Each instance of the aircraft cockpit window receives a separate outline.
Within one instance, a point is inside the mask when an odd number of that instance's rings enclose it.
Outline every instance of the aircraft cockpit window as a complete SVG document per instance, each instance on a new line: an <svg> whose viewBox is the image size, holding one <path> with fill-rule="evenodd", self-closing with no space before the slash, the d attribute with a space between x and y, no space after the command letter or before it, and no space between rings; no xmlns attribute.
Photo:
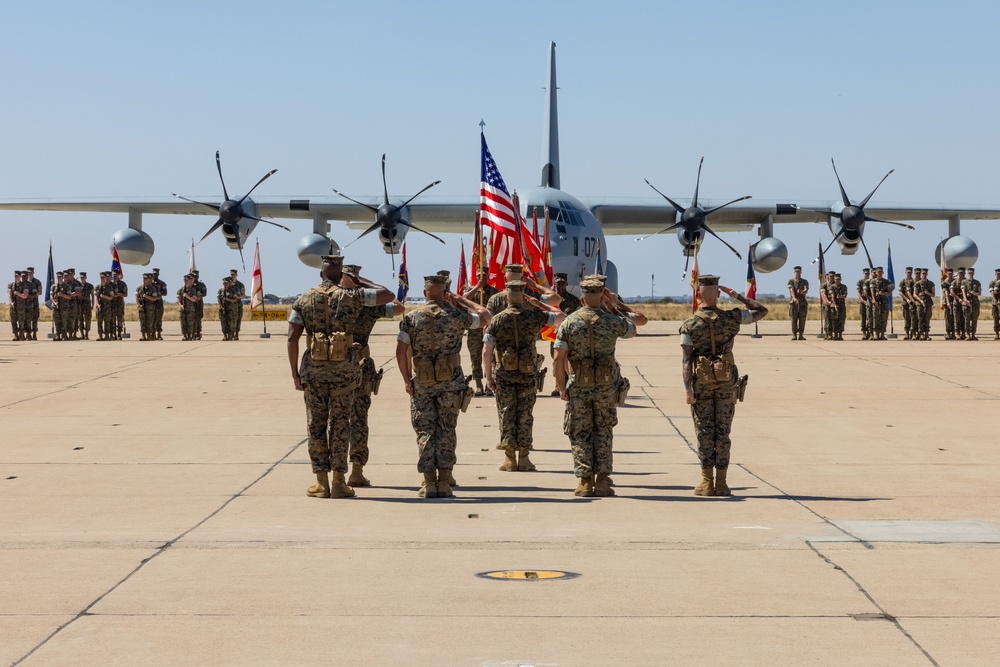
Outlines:
<svg viewBox="0 0 1000 667"><path fill-rule="evenodd" d="M584 226L583 220L579 210L578 210L567 202L560 202L563 222L573 226L580 227Z"/></svg>

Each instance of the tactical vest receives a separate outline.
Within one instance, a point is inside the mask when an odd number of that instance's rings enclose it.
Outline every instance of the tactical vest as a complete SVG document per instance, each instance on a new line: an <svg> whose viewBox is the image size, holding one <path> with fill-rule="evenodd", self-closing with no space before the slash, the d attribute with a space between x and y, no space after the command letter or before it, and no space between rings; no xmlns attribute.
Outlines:
<svg viewBox="0 0 1000 667"><path fill-rule="evenodd" d="M588 325L589 350L589 356L575 360L570 359L570 364L574 377L575 384L582 387L602 387L611 385L614 381L615 369L617 363L615 357L598 355L596 351L594 339L594 327L600 317L600 313L595 311L585 312L578 315Z"/></svg>
<svg viewBox="0 0 1000 667"><path fill-rule="evenodd" d="M418 355L413 355L413 369L416 383L425 387L431 387L449 381L453 378L455 370L460 366L461 361L460 354L445 354L440 351L437 342L437 319L445 312L438 304L430 303L414 311L426 314L429 319L430 326L429 335L431 342L430 349L436 351L432 354Z"/></svg>
<svg viewBox="0 0 1000 667"><path fill-rule="evenodd" d="M694 374L698 383L707 386L714 386L732 381L736 374L735 360L731 351L721 355L717 354L714 326L715 317L705 311L699 310L694 315L708 324L711 344L711 356L696 355L694 362Z"/></svg>

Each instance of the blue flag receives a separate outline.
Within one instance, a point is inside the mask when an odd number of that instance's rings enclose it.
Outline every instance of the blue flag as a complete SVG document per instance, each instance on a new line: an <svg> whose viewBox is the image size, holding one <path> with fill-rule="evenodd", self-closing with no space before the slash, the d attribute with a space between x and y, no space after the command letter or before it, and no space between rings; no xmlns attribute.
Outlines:
<svg viewBox="0 0 1000 667"><path fill-rule="evenodd" d="M44 304L51 310L53 309L53 305L51 293L54 277L54 268L52 254L52 245L50 240L50 245L47 270L47 277L44 295Z"/></svg>
<svg viewBox="0 0 1000 667"><path fill-rule="evenodd" d="M398 277L397 300L404 303L409 288L408 281L408 276L406 264L406 245L404 241L402 248L402 260L399 271Z"/></svg>
<svg viewBox="0 0 1000 667"><path fill-rule="evenodd" d="M887 242L888 253L887 262L887 277L889 282L891 283L890 288L890 293L888 296L888 307L891 312L893 306L892 299L893 301L892 292L895 287L895 283L891 252L891 242Z"/></svg>

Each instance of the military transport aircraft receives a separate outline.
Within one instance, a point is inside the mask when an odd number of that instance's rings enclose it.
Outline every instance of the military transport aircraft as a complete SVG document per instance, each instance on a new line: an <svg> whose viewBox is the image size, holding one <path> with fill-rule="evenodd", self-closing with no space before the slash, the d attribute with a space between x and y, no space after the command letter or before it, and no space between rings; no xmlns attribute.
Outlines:
<svg viewBox="0 0 1000 667"><path fill-rule="evenodd" d="M701 164L692 200L685 206L665 196L648 181L660 198L577 198L560 189L555 43L550 43L547 76L540 185L517 190L524 217L530 219L532 210L550 209L550 237L553 271L568 273L572 284L594 269L599 249L603 247L603 266L613 290L617 284L617 268L607 257L605 235L653 235L673 230L685 255L690 257L708 234L721 241L718 232L745 231L758 227L760 240L749 248L756 271L764 273L782 268L787 258L787 247L774 234L774 223L826 223L844 255L853 255L864 242L863 235L866 222L909 225L895 221L948 220L949 237L937 245L948 266L973 266L979 254L975 241L960 235L960 219L1000 219L1000 207L988 209L968 206L887 204L869 205L875 190L857 205L849 199L834 166L841 200L779 203L743 198L730 201L699 200ZM362 237L376 230L386 253L397 254L409 230L427 233L472 233L475 214L479 207L478 197L418 197L438 181L409 197L388 196L385 174L385 155L382 162L383 195L351 198L334 190L337 196L282 198L249 195L275 171L269 172L239 200L230 197L222 176L221 162L217 153L217 164L223 191L222 202L188 199L175 195L173 199L111 199L99 201L45 199L0 201L0 209L47 211L116 212L128 215L128 228L117 231L111 239L124 263L148 265L154 252L154 241L142 228L142 214L210 214L218 217L205 236L220 228L230 248L241 250L258 223L278 224L264 218L312 219L313 230L298 242L297 254L305 264L318 268L321 256L339 247L330 237L330 220L346 221L350 229L363 229Z"/></svg>

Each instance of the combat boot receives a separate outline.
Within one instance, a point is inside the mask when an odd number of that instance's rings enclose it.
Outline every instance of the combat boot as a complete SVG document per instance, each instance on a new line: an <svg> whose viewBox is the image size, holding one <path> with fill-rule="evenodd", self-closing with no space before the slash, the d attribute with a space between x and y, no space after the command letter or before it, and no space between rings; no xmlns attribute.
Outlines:
<svg viewBox="0 0 1000 667"><path fill-rule="evenodd" d="M713 467L702 467L702 482L694 489L694 495L701 496L715 496L715 491L713 477Z"/></svg>
<svg viewBox="0 0 1000 667"><path fill-rule="evenodd" d="M715 480L715 496L731 496L732 494L730 489L727 484L727 468L716 468L715 471L716 475Z"/></svg>
<svg viewBox="0 0 1000 667"><path fill-rule="evenodd" d="M330 484L327 471L316 473L317 483L307 489L307 495L311 497L324 498L330 498Z"/></svg>
<svg viewBox="0 0 1000 667"><path fill-rule="evenodd" d="M418 493L418 497L425 498L438 498L437 485L437 479L436 472L432 471L423 473L424 478Z"/></svg>
<svg viewBox="0 0 1000 667"><path fill-rule="evenodd" d="M363 465L355 462L352 466L351 474L347 482L350 485L356 487L366 487L371 486L371 481L363 476Z"/></svg>
<svg viewBox="0 0 1000 667"><path fill-rule="evenodd" d="M536 471L536 467L531 461L529 457L529 450L525 448L518 450L518 456L517 471L525 471L529 472Z"/></svg>
<svg viewBox="0 0 1000 667"><path fill-rule="evenodd" d="M343 472L333 472L330 487L330 497L335 498L348 498L353 497L356 495L354 491L345 481Z"/></svg>
<svg viewBox="0 0 1000 667"><path fill-rule="evenodd" d="M518 469L515 450L511 447L504 448L505 456L503 463L499 468L500 471L517 471Z"/></svg>
<svg viewBox="0 0 1000 667"><path fill-rule="evenodd" d="M438 469L437 484L437 498L450 498L454 497L454 494L449 483L450 470L446 469Z"/></svg>
<svg viewBox="0 0 1000 667"><path fill-rule="evenodd" d="M592 497L594 494L594 480L593 475L588 475L579 477L578 485L574 492L574 495L580 497Z"/></svg>
<svg viewBox="0 0 1000 667"><path fill-rule="evenodd" d="M447 481L449 486L453 488L458 488L459 486L453 475L453 471L448 469L447 474Z"/></svg>
<svg viewBox="0 0 1000 667"><path fill-rule="evenodd" d="M594 488L593 495L600 497L609 497L615 495L615 491L611 487L609 483L609 475L606 473L597 474L596 482Z"/></svg>
<svg viewBox="0 0 1000 667"><path fill-rule="evenodd" d="M995 339L993 340L1000 340L1000 332L996 332L998 333L995 333Z"/></svg>

